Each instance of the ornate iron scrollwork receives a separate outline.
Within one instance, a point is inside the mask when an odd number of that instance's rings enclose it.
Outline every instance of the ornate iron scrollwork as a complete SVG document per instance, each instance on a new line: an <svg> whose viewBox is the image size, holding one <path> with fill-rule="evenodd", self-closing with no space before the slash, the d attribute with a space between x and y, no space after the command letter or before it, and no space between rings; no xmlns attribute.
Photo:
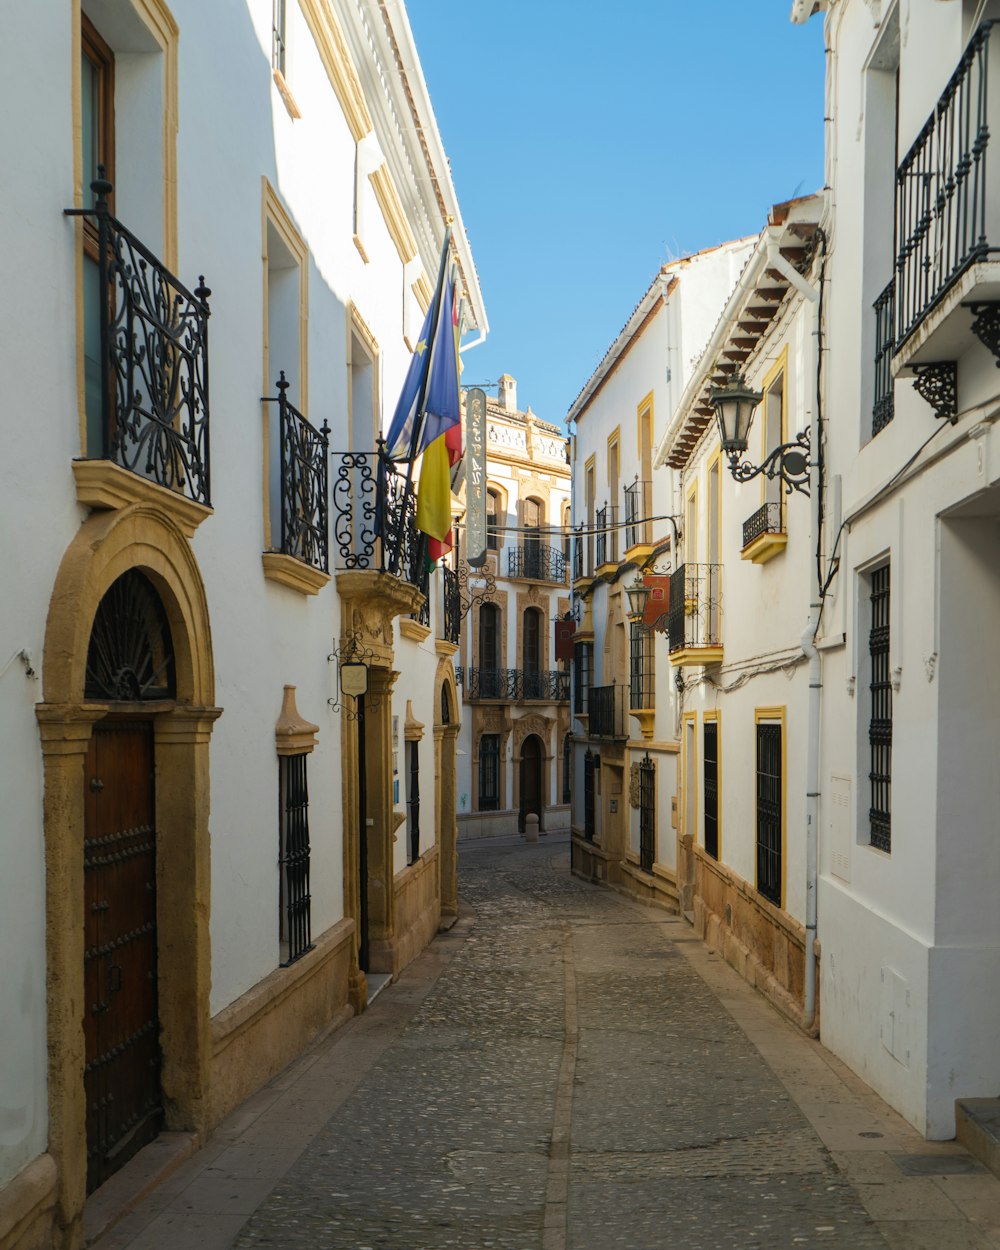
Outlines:
<svg viewBox="0 0 1000 1250"><path fill-rule="evenodd" d="M289 384L281 370L278 386L280 456L281 551L325 572L329 572L328 494L328 441L330 429L326 421L320 430L315 429L287 398Z"/></svg>
<svg viewBox="0 0 1000 1250"><path fill-rule="evenodd" d="M787 494L797 491L809 496L809 461L811 453L811 440L810 427L797 434L795 441L778 445L757 467L746 461L740 461L738 452L730 455L730 467L733 478L738 482L746 482L761 474L770 479L779 478L784 485Z"/></svg>
<svg viewBox="0 0 1000 1250"><path fill-rule="evenodd" d="M1000 369L1000 301L976 301L967 304L973 315L972 331L994 357L996 365Z"/></svg>
<svg viewBox="0 0 1000 1250"><path fill-rule="evenodd" d="M174 655L168 619L158 593L147 577L137 569L130 569L114 581L99 603L91 632L86 663L85 699L137 702L175 697Z"/></svg>
<svg viewBox="0 0 1000 1250"><path fill-rule="evenodd" d="M918 393L933 409L936 417L947 420L954 424L957 418L957 361L940 361L914 364L911 367L914 374L913 387Z"/></svg>
<svg viewBox="0 0 1000 1250"><path fill-rule="evenodd" d="M340 666L345 663L362 663L367 665L374 656L374 651L364 645L361 634L355 631L351 631L346 634L343 646L334 648L328 656L328 661L335 664L335 695L326 701L333 711L342 711L346 720L355 721L359 719L360 713L357 696L344 696L349 702L341 702ZM363 697L369 710L375 710L379 705L379 698L369 691Z"/></svg>
<svg viewBox="0 0 1000 1250"><path fill-rule="evenodd" d="M465 560L460 560L456 572L461 606L460 615L463 620L475 604L493 602L496 590L495 576L489 562L481 568L471 568ZM473 591L472 580L482 581L482 589Z"/></svg>

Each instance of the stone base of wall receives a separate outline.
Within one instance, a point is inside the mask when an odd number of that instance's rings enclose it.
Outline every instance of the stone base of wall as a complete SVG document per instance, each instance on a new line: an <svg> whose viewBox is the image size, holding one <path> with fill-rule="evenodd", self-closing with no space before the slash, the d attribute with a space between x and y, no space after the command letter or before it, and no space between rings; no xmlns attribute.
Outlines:
<svg viewBox="0 0 1000 1250"><path fill-rule="evenodd" d="M459 814L457 818L458 837L459 841L474 838L517 835L518 831L518 810Z"/></svg>
<svg viewBox="0 0 1000 1250"><path fill-rule="evenodd" d="M287 968L278 968L211 1020L212 1047L211 1124L216 1123L279 1072L319 1036L341 1025L354 1014L347 1000L354 922L345 918L316 939L314 948Z"/></svg>
<svg viewBox="0 0 1000 1250"><path fill-rule="evenodd" d="M396 875L394 882L394 936L387 941L373 941L371 945L371 958L372 966L391 973L394 977L422 952L438 932L441 914L438 886L438 850L435 845L414 863Z"/></svg>
<svg viewBox="0 0 1000 1250"><path fill-rule="evenodd" d="M0 1250L42 1250L55 1242L53 1227L57 1173L55 1162L49 1154L43 1154L24 1167L0 1192Z"/></svg>
<svg viewBox="0 0 1000 1250"><path fill-rule="evenodd" d="M725 866L708 857L700 847L695 847L694 930L710 949L716 951L751 984L761 991L778 1009L796 1024L801 1023L804 991L805 931L801 924L757 893L753 887ZM816 1029L819 1022L817 1005Z"/></svg>
<svg viewBox="0 0 1000 1250"><path fill-rule="evenodd" d="M581 830L573 826L571 844L571 871L582 878L595 883L614 884L618 879L621 865L612 860L611 856L596 842L587 840Z"/></svg>
<svg viewBox="0 0 1000 1250"><path fill-rule="evenodd" d="M629 860L620 866L617 889L645 903L665 909L675 914L679 912L679 900L677 884L674 874L666 869L654 864L652 873L646 873Z"/></svg>

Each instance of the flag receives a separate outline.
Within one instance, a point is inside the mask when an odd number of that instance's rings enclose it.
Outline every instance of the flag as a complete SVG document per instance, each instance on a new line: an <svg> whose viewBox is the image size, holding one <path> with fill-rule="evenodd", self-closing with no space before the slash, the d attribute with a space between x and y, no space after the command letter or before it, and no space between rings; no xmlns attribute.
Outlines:
<svg viewBox="0 0 1000 1250"><path fill-rule="evenodd" d="M449 465L452 470L459 464L463 453L462 428L460 421L448 428L444 437L449 456ZM428 542L428 555L431 562L435 563L446 555L455 546L453 533L451 528L442 540L431 537ZM453 325L455 341L455 349L459 374L462 367L458 352L461 332L459 314L457 305L453 298ZM452 478L452 489L454 489L454 472Z"/></svg>
<svg viewBox="0 0 1000 1250"><path fill-rule="evenodd" d="M423 453L417 495L417 529L442 543L447 539L451 526L451 458L447 440L449 430L460 429L461 418L455 326L454 281L449 281L444 289L437 329L432 347L426 391L424 424L417 438L417 450Z"/></svg>

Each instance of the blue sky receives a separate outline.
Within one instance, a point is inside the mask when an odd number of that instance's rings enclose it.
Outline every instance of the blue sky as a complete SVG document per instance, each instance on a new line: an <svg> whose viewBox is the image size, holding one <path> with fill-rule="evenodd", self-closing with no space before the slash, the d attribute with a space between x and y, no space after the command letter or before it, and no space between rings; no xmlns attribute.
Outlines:
<svg viewBox="0 0 1000 1250"><path fill-rule="evenodd" d="M506 371L518 379L518 404L559 423L663 261L761 229L771 204L819 189L823 176L823 32L820 18L798 27L789 23L790 0L619 0L618 5L573 0L408 0L408 11L475 256L492 329L486 344L465 354L464 382L493 381Z"/></svg>

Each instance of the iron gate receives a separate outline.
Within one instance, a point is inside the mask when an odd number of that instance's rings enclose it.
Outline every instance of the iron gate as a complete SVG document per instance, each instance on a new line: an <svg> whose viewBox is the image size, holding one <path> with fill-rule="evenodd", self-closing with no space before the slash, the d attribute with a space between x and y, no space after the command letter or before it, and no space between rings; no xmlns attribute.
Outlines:
<svg viewBox="0 0 1000 1250"><path fill-rule="evenodd" d="M655 856L655 768L648 752L639 765L639 777L640 867L647 872L651 872Z"/></svg>

